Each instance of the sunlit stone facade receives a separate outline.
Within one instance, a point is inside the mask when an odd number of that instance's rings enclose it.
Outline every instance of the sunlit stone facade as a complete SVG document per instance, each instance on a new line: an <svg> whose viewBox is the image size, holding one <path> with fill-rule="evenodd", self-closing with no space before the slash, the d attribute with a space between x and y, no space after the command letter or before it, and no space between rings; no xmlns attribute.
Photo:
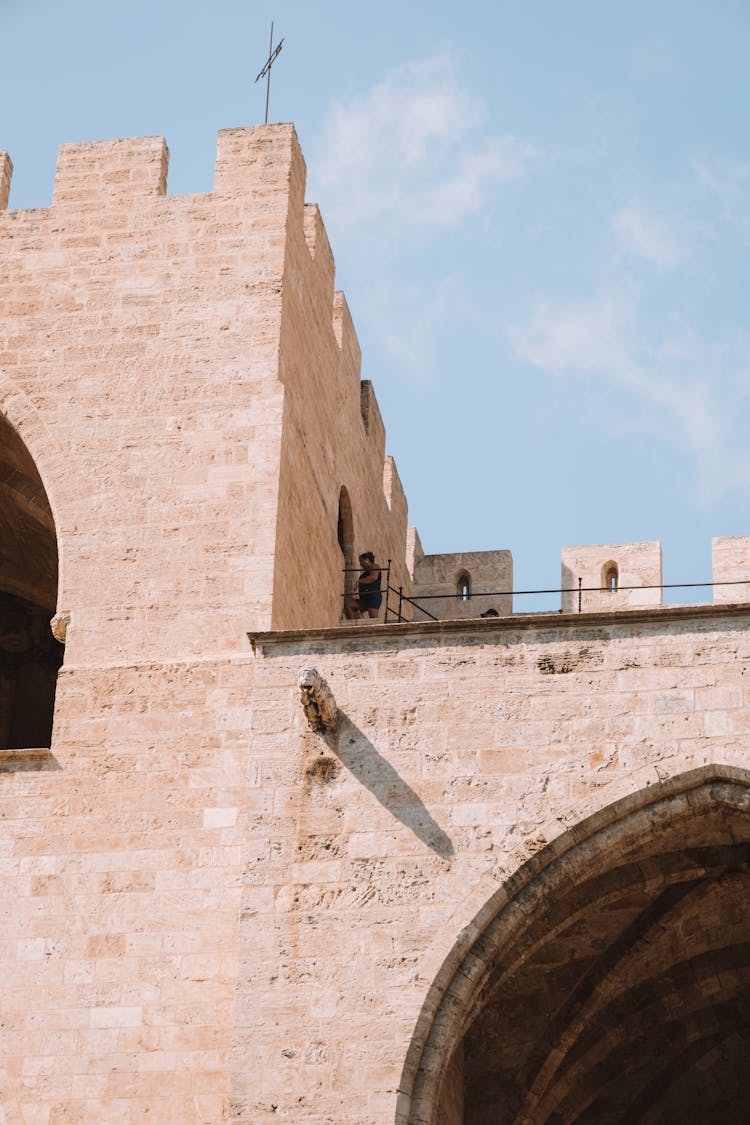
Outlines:
<svg viewBox="0 0 750 1125"><path fill-rule="evenodd" d="M750 801L750 539L714 541L715 600L699 606L663 605L659 544L614 544L563 549L560 612L514 613L509 551L426 556L413 529L371 384L360 379L360 352L318 210L304 202L305 169L291 125L222 131L212 193L167 195L167 149L158 137L62 147L52 205L36 211L7 210L11 160L0 155L0 857L4 880L1 919L0 1125L142 1124L479 1125L492 1122L741 1122L750 1114L744 1071L748 996ZM380 619L341 620L362 550L388 568Z"/></svg>

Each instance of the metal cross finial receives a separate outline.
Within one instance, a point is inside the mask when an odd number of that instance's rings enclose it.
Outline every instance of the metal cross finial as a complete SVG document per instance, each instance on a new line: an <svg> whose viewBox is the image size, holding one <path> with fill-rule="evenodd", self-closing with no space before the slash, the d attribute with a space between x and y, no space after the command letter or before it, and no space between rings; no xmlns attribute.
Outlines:
<svg viewBox="0 0 750 1125"><path fill-rule="evenodd" d="M265 124L268 124L268 114L270 90L270 82L272 65L278 56L283 46L284 39L282 39L274 49L273 42L273 22L271 22L269 56L264 66L256 77L255 82L256 84L262 77L267 76L266 106L265 104Z"/></svg>

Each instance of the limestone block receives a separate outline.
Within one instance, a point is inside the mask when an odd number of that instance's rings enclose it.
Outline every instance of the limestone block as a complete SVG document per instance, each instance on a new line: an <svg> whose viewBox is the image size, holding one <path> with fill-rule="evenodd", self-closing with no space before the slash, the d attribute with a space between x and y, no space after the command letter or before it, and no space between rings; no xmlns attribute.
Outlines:
<svg viewBox="0 0 750 1125"><path fill-rule="evenodd" d="M304 162L293 125L288 124L219 130L214 185L214 193L220 196L244 197L260 210L286 211L293 195L293 204L301 225L303 221L304 191L306 174Z"/></svg>
<svg viewBox="0 0 750 1125"><path fill-rule="evenodd" d="M750 537L735 536L712 539L712 576L715 583L713 599L716 604L737 603L750 601Z"/></svg>
<svg viewBox="0 0 750 1125"><path fill-rule="evenodd" d="M60 146L52 204L70 207L100 209L115 205L131 205L140 197L165 194L169 154L165 141L160 137L140 137L87 143L65 144Z"/></svg>

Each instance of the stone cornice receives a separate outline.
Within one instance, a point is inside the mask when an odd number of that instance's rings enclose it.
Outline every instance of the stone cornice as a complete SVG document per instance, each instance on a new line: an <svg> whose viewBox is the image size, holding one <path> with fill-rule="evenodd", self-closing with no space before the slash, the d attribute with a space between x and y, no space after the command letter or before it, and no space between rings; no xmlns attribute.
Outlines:
<svg viewBox="0 0 750 1125"><path fill-rule="evenodd" d="M750 619L750 603L717 604L707 603L568 613L558 612L510 615L506 617L487 619L477 618L455 620L368 624L349 624L323 629L276 630L248 632L247 636L253 650L323 642L349 644L353 641L362 642L361 648L373 641L386 639L392 644L405 646L417 638L475 637L483 642L502 633L538 630L558 632L563 635L581 628L618 625L625 627L646 624L657 626L670 623L696 621L706 629L714 619L719 629L727 619Z"/></svg>

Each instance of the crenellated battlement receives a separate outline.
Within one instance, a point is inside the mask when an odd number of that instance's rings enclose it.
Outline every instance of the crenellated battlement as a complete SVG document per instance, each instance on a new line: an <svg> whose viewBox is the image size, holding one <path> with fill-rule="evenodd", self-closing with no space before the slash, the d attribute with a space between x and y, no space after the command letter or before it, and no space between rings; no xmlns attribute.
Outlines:
<svg viewBox="0 0 750 1125"><path fill-rule="evenodd" d="M358 389L361 356L355 330L343 294L334 292L335 262L318 204L305 203L306 168L293 124L224 129L218 132L213 191L194 195L167 195L169 150L163 137L153 136L61 144L50 208L8 211L13 165L9 154L0 150L0 212L0 256L21 225L26 232L38 225L58 264L67 246L78 265L88 246L94 256L101 255L103 241L118 242L118 231L129 236L134 228L140 229L140 260L155 259L163 248L171 252L170 271L183 268L186 257L223 278L245 258L253 261L253 284L284 282L284 272L297 272L301 291L321 312L338 345L340 377ZM171 245L162 248L165 224L177 225ZM56 236L49 235L44 222L54 214Z"/></svg>
<svg viewBox="0 0 750 1125"><path fill-rule="evenodd" d="M333 305L333 290L335 271L334 259L319 207L314 203L306 203L304 209L304 236L311 258L315 265L320 283L325 289L330 290L331 300Z"/></svg>
<svg viewBox="0 0 750 1125"><path fill-rule="evenodd" d="M561 548L560 613L610 612L651 607L657 609L664 604L664 591L671 588L663 584L661 544L657 541L569 546ZM504 550L483 552L425 555L415 529L410 529L409 565L413 576L413 594L416 605L440 619L461 619L481 616L491 606L501 616L513 615L513 566L511 552ZM750 602L750 537L726 537L712 539L712 580L679 586L686 602L711 602L718 604L737 604ZM529 596L556 593L548 591L522 591ZM684 600L678 596L669 599L672 604ZM421 617L417 607L415 617Z"/></svg>
<svg viewBox="0 0 750 1125"><path fill-rule="evenodd" d="M335 260L318 205L305 202L306 166L292 124L220 130L212 192L189 195L167 195L168 147L160 136L61 145L51 207L25 212L7 210L13 166L9 154L0 152L0 324L7 342L0 377L24 391L50 427L67 435L70 402L90 426L77 438L90 463L109 467L92 518L131 504L128 488L118 494L120 476L142 482L144 502L149 501L148 478L141 475L142 450L165 428L164 457L174 495L164 499L166 515L205 492L207 521L218 499L237 536L236 552L244 561L227 564L236 597L252 607L256 624L313 627L339 620L343 553L369 549L392 562L392 584L409 592L434 616L469 618L491 609L504 616L513 614L513 560L509 550L425 555L415 532L407 546L407 503L394 461L386 455L386 433L371 381L361 378L361 350L346 297L335 289ZM564 612L616 610L663 604L661 547L654 542L563 547L560 609ZM750 547L744 538L714 540L715 602L750 601ZM95 584L70 566L63 608L90 594ZM351 522L344 546L341 529L343 496ZM244 525L230 496L244 495ZM107 430L95 425L102 415L118 422ZM306 564L315 543L316 568ZM176 537L192 534L180 523ZM244 574L236 584L234 565Z"/></svg>
<svg viewBox="0 0 750 1125"><path fill-rule="evenodd" d="M76 144L64 144L60 146L53 195L53 207L111 208L132 203L135 199L151 195L162 196L166 193L169 153L165 140L160 137L143 137Z"/></svg>
<svg viewBox="0 0 750 1125"><path fill-rule="evenodd" d="M169 152L164 137L146 136L61 144L59 151L52 196L52 206L109 208L149 197L166 195ZM240 195L254 202L277 206L294 190L293 168L301 170L304 187L304 164L293 124L223 129L218 134L213 191L207 194L223 197ZM9 154L0 149L0 184L5 192L6 207L13 166Z"/></svg>
<svg viewBox="0 0 750 1125"><path fill-rule="evenodd" d="M385 432L371 385L360 383L361 352L345 297L334 291L335 263L319 208L305 202L306 168L293 125L281 124L219 131L213 190L195 194L167 194L169 153L164 138L152 136L61 145L51 207L0 212L0 329L4 341L0 385L22 393L42 416L53 445L75 442L76 455L61 486L61 534L67 552L59 605L75 617L68 652L83 643L113 655L146 654L159 629L178 651L187 635L197 651L242 645L247 627L329 626L340 619L343 562L337 528L342 491L350 498L353 550L373 549L394 560L393 577L405 585L406 504L393 462L385 460ZM126 542L136 509L154 522L137 551L150 557L137 588L130 583ZM0 208L8 202L13 163L0 155ZM178 583L167 579L172 558L182 558L186 576ZM178 622L192 600L194 617L187 633ZM159 463L158 487L146 466L151 457ZM316 555L314 571L303 560ZM105 589L98 572L110 575Z"/></svg>

